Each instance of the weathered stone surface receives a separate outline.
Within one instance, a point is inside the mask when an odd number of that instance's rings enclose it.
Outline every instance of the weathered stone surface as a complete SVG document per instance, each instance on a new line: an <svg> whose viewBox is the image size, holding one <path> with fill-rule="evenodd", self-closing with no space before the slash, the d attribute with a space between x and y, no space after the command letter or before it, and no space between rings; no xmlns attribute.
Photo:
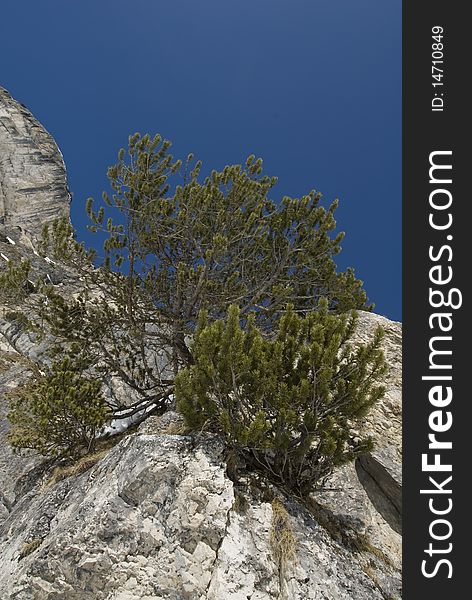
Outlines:
<svg viewBox="0 0 472 600"><path fill-rule="evenodd" d="M396 449L397 455L397 464L401 464L402 443L401 439L402 425L402 328L401 323L395 322L374 313L360 312L356 338L361 343L366 343L371 339L376 328L381 325L385 332L383 347L388 365L389 371L385 379L386 393L382 401L375 405L365 418L363 432L372 435L378 447L385 447L389 446Z"/></svg>
<svg viewBox="0 0 472 600"><path fill-rule="evenodd" d="M356 465L359 478L367 492L370 499L377 509L386 519L397 532L401 533L402 529L401 519L402 511L402 503L401 466L395 460L396 449L390 446L386 448L381 448L363 456L357 461Z"/></svg>
<svg viewBox="0 0 472 600"><path fill-rule="evenodd" d="M61 215L68 216L70 200L65 168L62 156L54 140L24 106L13 100L8 92L0 87L0 223L17 226L35 236L40 234L43 224Z"/></svg>
<svg viewBox="0 0 472 600"><path fill-rule="evenodd" d="M4 565L0 571L0 594L16 600L44 599L85 600L177 599L240 600L244 598L336 599L381 600L383 596L377 579L369 567L366 550L355 552L333 538L308 510L293 502L286 501L296 544L296 558L282 571L274 558L270 540L272 505L247 496L247 504L243 511L236 510L234 486L227 476L220 443L212 437L203 438L196 446L188 436L138 434L126 437L88 472L66 479L49 488L40 482L16 503L0 532L0 550ZM34 549L27 556L28 546Z"/></svg>
<svg viewBox="0 0 472 600"><path fill-rule="evenodd" d="M355 464L347 465L334 474L328 484L329 491L318 494L317 500L320 506L321 515L332 529L342 531L345 539L355 544L360 544L378 559L375 578L389 598L401 597L401 478L402 440L401 429L402 407L401 387L402 367L401 324L372 313L360 312L355 342L366 343L371 339L379 324L385 331L383 347L389 368L385 381L386 395L366 417L361 429L362 433L371 435L375 443L374 451L357 460Z"/></svg>

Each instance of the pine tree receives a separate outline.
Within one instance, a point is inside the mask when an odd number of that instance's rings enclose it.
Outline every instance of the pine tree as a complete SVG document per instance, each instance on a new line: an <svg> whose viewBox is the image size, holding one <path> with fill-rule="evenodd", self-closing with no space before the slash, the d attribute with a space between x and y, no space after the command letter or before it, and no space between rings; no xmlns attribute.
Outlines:
<svg viewBox="0 0 472 600"><path fill-rule="evenodd" d="M370 448L372 441L353 437L352 428L383 395L384 389L379 383L387 368L381 348L382 330L378 329L372 341L353 349L349 343L356 326L356 316L330 314L326 300L322 300L317 310L301 318L291 307L284 314L272 339L266 338L256 326L254 314L245 319L235 305L230 308L225 322L221 320L208 324L203 313L197 330L193 347L194 364L178 373L175 388L178 409L192 429L222 433L230 447L241 454L249 466L299 496L304 496L315 488L322 486L335 467L353 459Z"/></svg>
<svg viewBox="0 0 472 600"><path fill-rule="evenodd" d="M222 171L214 171L201 181L201 162L189 155L184 164L169 153L170 143L159 136L130 136L128 152L120 150L117 164L108 171L113 194L104 194L105 205L94 211L92 199L86 205L92 223L91 230L105 236L103 255L98 262L100 269L90 269L96 256L74 240L73 228L64 221L56 223L51 231L45 231L44 250L62 261L66 260L79 271L88 290L101 290L92 303L82 302L85 309L82 320L66 319L67 327L62 327L56 318L55 307L71 305L57 298L58 290L48 289L50 310L44 310L43 320L53 326L55 334L82 340L89 347L99 344L101 356L105 356L104 342L115 348L113 360L110 352L106 359L112 372L118 371L144 395L163 391L162 381L173 377L181 367L193 361L188 341L194 332L200 310L205 309L210 320L223 318L230 304L238 304L243 315L253 311L258 327L270 332L290 302L295 312L302 314L316 307L321 296L327 299L330 310L341 312L354 308L369 309L361 281L356 279L351 269L338 273L334 258L340 251L344 233L334 233L336 201L326 210L321 204L321 195L313 190L299 199L284 197L278 202L269 198L277 179L262 174L262 160L250 155L245 165L226 166ZM169 369L157 368L152 356L170 348ZM99 331L96 342L82 332ZM124 348L128 354L126 362L120 358ZM118 369L118 364L131 366Z"/></svg>
<svg viewBox="0 0 472 600"><path fill-rule="evenodd" d="M8 418L12 426L8 436L10 444L16 449L32 449L43 455L53 457L73 457L93 450L97 434L106 422L108 411L101 389L101 382L84 374L84 365L69 356L55 362L45 373L36 368L33 376L30 380L8 393L9 409Z"/></svg>
<svg viewBox="0 0 472 600"><path fill-rule="evenodd" d="M95 210L92 199L86 203L92 231L104 240L102 254L89 249L77 241L73 226L64 218L45 228L40 253L74 272L83 289L72 296L46 280L29 282L29 264L11 265L0 283L2 302L15 306L21 298L22 324L53 343L51 353L73 352L78 359L87 361L88 371L101 380L117 376L134 395L131 406L115 405L116 419L138 414L147 415L166 410L174 388L174 378L181 368L191 367L195 359L191 343L201 310L206 311L208 323L223 319L230 305L238 305L242 317L269 337L285 313L287 304L292 306L290 319L317 309L320 298L325 298L328 312L341 314L352 308L370 310L362 284L350 269L338 272L335 261L344 234L336 231L335 213L337 202L323 208L320 193L312 191L300 198L271 199L277 179L262 173L262 160L250 155L244 166L233 164L202 178L202 164L189 155L185 161L177 160L170 154L170 142L159 137L132 135L127 152L121 148L117 163L107 171L113 193L103 195L104 204Z"/></svg>
<svg viewBox="0 0 472 600"><path fill-rule="evenodd" d="M27 281L30 271L30 263L26 259L17 264L9 262L4 270L0 272L0 302L4 305L10 307L15 307L23 301L31 289L31 282Z"/></svg>

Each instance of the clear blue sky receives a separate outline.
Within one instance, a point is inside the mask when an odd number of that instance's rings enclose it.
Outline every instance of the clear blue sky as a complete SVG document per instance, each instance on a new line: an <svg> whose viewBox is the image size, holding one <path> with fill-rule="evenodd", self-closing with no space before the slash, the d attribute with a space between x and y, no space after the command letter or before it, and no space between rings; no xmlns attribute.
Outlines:
<svg viewBox="0 0 472 600"><path fill-rule="evenodd" d="M184 156L192 150L208 169L241 162L251 153L263 157L266 173L280 177L273 199L286 194L297 197L313 188L322 192L326 203L339 196L338 226L347 233L338 262L341 267L354 266L378 312L394 319L401 319L401 1L355 0L43 0L2 0L0 27L0 84L31 109L56 139L64 155L73 194L72 218L81 239L86 239L84 203L88 195L99 199L107 187L106 170L131 132L159 132L174 142L174 154Z"/></svg>

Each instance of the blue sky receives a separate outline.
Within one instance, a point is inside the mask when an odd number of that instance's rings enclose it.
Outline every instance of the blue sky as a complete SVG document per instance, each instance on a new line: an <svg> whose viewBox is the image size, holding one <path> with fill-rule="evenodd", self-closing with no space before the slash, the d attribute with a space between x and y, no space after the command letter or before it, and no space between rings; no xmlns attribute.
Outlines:
<svg viewBox="0 0 472 600"><path fill-rule="evenodd" d="M378 312L399 321L401 315L401 0L232 0L80 0L2 1L0 28L0 83L29 108L54 136L63 152L73 194L72 217L80 238L90 240L85 230L84 201L89 195L99 199L107 187L106 171L132 132L160 133L173 141L174 155L185 156L191 151L204 162L204 171L243 161L251 152L263 158L266 172L280 178L272 198L301 195L314 188L322 193L326 203L339 197L338 227L347 233L338 261L339 267L354 266Z"/></svg>

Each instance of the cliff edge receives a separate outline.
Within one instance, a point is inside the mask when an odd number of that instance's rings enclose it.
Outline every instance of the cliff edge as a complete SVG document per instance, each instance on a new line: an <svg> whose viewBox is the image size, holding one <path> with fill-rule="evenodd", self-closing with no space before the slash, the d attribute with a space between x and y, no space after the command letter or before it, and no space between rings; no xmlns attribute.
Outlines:
<svg viewBox="0 0 472 600"><path fill-rule="evenodd" d="M62 156L54 140L43 127L24 106L14 100L6 90L0 87L0 224L20 227L34 237L39 236L44 223L69 214L70 194L68 189L66 171Z"/></svg>

